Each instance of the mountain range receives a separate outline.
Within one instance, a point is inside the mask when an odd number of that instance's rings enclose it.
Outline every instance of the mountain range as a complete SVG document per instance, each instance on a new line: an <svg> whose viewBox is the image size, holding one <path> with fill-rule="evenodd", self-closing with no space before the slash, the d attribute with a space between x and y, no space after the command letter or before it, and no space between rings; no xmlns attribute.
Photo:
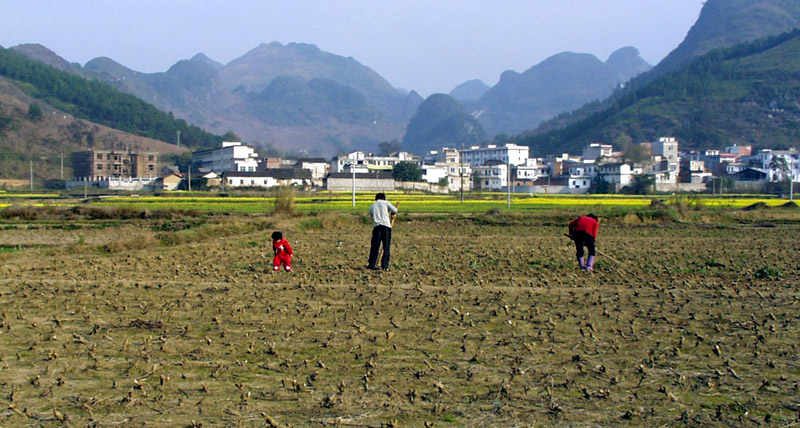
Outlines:
<svg viewBox="0 0 800 428"><path fill-rule="evenodd" d="M572 112L566 112L541 124L538 128L516 135L513 139L545 153L577 152L584 143L596 141L615 143L620 148L628 141L649 141L664 135L680 137L682 148L699 149L734 144L751 144L762 147L787 144L786 139L796 134L796 127L791 120L785 120L794 109L792 105L796 92L792 92L800 65L797 60L796 44L786 43L781 48L782 56L773 56L747 46L747 43L790 32L800 26L800 2L792 0L707 0L699 17L682 43L653 69L631 80L624 89L616 91L611 97L601 102L590 103ZM760 68L753 71L750 63L758 63ZM775 106L789 107L782 110L771 111ZM731 53L724 49L742 46ZM717 73L720 68L727 69L728 73ZM709 69L709 64L716 64L717 69ZM773 122L773 117L784 117ZM740 58L746 52L748 59Z"/></svg>
<svg viewBox="0 0 800 428"><path fill-rule="evenodd" d="M535 128L543 121L551 118L559 113L576 109L589 102L607 98L620 85L626 82L631 78L652 68L640 57L637 48L627 47L614 52L605 63L591 54L566 52L554 55L521 73L509 70L502 74L498 83L489 89L475 102L461 101L464 105L478 120L489 135L517 133Z"/></svg>
<svg viewBox="0 0 800 428"><path fill-rule="evenodd" d="M394 88L379 75L355 60L324 52L314 45L297 43L285 45L276 42L261 45L225 65L219 63L202 54L180 61L163 73L141 73L130 69L109 58L96 58L83 65L71 64L39 45L16 45L12 50L65 71L103 82L139 98L205 129L220 134L231 130L250 143L283 152L310 153L329 155L376 144L402 135L408 121L423 100L416 92L406 93Z"/></svg>
<svg viewBox="0 0 800 428"><path fill-rule="evenodd" d="M762 61L761 53L746 49L749 60L760 64L760 73L718 74L714 68L691 66L698 57L718 68L744 67L742 52L715 57L714 50L791 30L800 24L800 4L793 0L708 0L684 42L652 70L633 47L619 49L604 62L591 55L568 52L557 54L523 72L506 71L492 88L480 81L464 82L447 95L437 93L424 101L417 93L396 89L375 72L354 59L331 54L309 44L263 44L225 65L202 54L178 62L163 73L138 73L108 58L96 58L83 65L68 62L41 45L19 45L12 50L68 73L102 82L139 98L180 119L219 134L232 131L265 153L271 152L328 156L356 149L374 151L378 143L402 137L408 148L420 152L441 144L454 146L467 141L487 140L500 133L496 139L530 144L538 155L573 150L585 141L598 140L609 142L654 138L671 132L697 147L730 138L722 132L702 138L701 126L731 126L723 121L694 120L698 117L729 116L737 113L724 106L745 106L767 100L765 105L791 112L791 89L773 76L794 76L792 43L784 43L781 52L787 57ZM732 98L704 114L700 104L676 97L682 90L675 80L702 81L714 99L724 99L725 87L732 88ZM14 119L20 115L0 106L0 118L6 121L0 135L20 139ZM771 135L745 132L752 114L739 117L741 141ZM670 94L649 101L660 109L644 108L631 99L646 98L659 91ZM626 110L626 119L602 129L619 110ZM782 129L791 125L789 119L771 122ZM45 109L58 112L58 104ZM711 51L712 58L701 57ZM51 102L43 98L36 103Z"/></svg>

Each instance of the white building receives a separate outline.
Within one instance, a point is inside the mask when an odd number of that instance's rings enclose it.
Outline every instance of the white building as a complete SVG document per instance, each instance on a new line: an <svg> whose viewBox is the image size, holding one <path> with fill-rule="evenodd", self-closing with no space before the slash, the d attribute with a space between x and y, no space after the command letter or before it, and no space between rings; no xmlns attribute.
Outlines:
<svg viewBox="0 0 800 428"><path fill-rule="evenodd" d="M785 162L790 172L792 181L796 182L800 181L800 153L797 149L783 150L777 150L763 149L756 154L746 158L752 166L768 171L770 181L779 181L783 179L780 172L776 171L771 167L775 158L782 158Z"/></svg>
<svg viewBox="0 0 800 428"><path fill-rule="evenodd" d="M624 163L610 163L608 164L602 164L597 166L597 173L602 180L611 185L618 191L632 182L633 170L630 164Z"/></svg>
<svg viewBox="0 0 800 428"><path fill-rule="evenodd" d="M534 158L527 158L523 164L517 166L515 176L515 180L534 181L540 177L547 176L549 168L546 164L540 162L540 159Z"/></svg>
<svg viewBox="0 0 800 428"><path fill-rule="evenodd" d="M375 156L375 154L358 151L343 155L337 156L332 159L330 171L334 173L350 172L350 165L356 165L356 173L379 171L391 171L396 163L403 162L413 162L421 164L419 157L407 152L400 152L393 156Z"/></svg>
<svg viewBox="0 0 800 428"><path fill-rule="evenodd" d="M290 169L269 169L265 171L227 171L222 174L224 185L230 187L263 187L267 188L284 185L310 186L312 179L310 171L302 169Z"/></svg>
<svg viewBox="0 0 800 428"><path fill-rule="evenodd" d="M257 170L258 166L258 155L253 147L244 145L240 142L223 142L221 148L198 151L192 153L192 162L200 168L205 170L218 172L235 171L248 171L253 172Z"/></svg>
<svg viewBox="0 0 800 428"><path fill-rule="evenodd" d="M668 170L678 172L680 163L678 148L679 146L678 142L675 138L669 137L661 137L656 143L652 143L652 155L655 157L659 156L668 162Z"/></svg>
<svg viewBox="0 0 800 428"><path fill-rule="evenodd" d="M591 187L593 179L595 175L597 167L593 162L577 162L575 163L571 163L569 167L569 185L570 189L588 189Z"/></svg>
<svg viewBox="0 0 800 428"><path fill-rule="evenodd" d="M505 188L508 183L508 166L506 163L499 160L491 160L482 165L473 167L474 174L473 175L474 184L476 189L498 191Z"/></svg>
<svg viewBox="0 0 800 428"><path fill-rule="evenodd" d="M582 158L586 161L594 161L602 157L611 157L613 153L613 146L605 144L597 143L591 143L583 148Z"/></svg>
<svg viewBox="0 0 800 428"><path fill-rule="evenodd" d="M448 189L450 192L470 189L472 169L469 163L459 161L461 158L459 149L445 147L440 150L430 151L424 158L422 167L425 172L423 178L426 182L433 183L439 183L439 180L446 177Z"/></svg>
<svg viewBox="0 0 800 428"><path fill-rule="evenodd" d="M311 173L312 179L316 180L320 180L320 186L321 184L321 180L324 179L328 172L329 164L324 158L300 158L293 166L292 168L309 170Z"/></svg>
<svg viewBox="0 0 800 428"><path fill-rule="evenodd" d="M530 148L526 146L519 146L513 143L508 143L502 146L491 144L485 147L473 146L462 151L463 158L463 162L468 163L474 167L485 165L489 161L499 161L503 163L509 163L515 166L524 164L529 157Z"/></svg>

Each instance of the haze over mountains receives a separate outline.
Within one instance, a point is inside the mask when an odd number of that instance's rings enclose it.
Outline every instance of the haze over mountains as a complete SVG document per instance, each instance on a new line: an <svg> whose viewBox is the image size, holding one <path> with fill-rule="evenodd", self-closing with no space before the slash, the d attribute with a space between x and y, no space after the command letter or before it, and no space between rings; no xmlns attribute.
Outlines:
<svg viewBox="0 0 800 428"><path fill-rule="evenodd" d="M261 45L224 66L200 53L187 60L181 60L164 73L139 73L103 56L81 65L68 62L41 45L20 45L11 49L64 71L102 81L151 103L157 107L217 134L233 131L248 142L284 152L307 153L329 156L356 149L373 151L379 142L403 138L406 128L423 100L416 92L407 93L393 87L374 71L354 60L322 51L314 45L295 43L284 45L275 42ZM510 134L533 128L540 122L560 112L576 108L592 100L605 98L619 85L630 77L650 68L633 47L616 51L605 64L590 54L559 53L523 73L508 71L503 74L498 84L490 88L475 81L461 88L473 91L462 96L462 103L484 129L476 131L484 141L499 133ZM452 137L462 135L461 131L436 127ZM457 142L436 137L426 146L432 149L434 142ZM450 117L446 111L433 117ZM470 96L478 96L478 101L469 101Z"/></svg>
<svg viewBox="0 0 800 428"><path fill-rule="evenodd" d="M587 142L600 141L616 144L618 148L631 141L649 141L665 135L678 136L684 149L718 148L722 145L751 144L757 147L790 146L800 139L800 130L796 125L800 117L796 114L800 89L800 45L793 42L795 36L764 51L744 43L786 33L800 26L800 2L792 0L707 0L700 17L680 46L652 70L632 80L627 87L604 102L590 104L568 114L563 114L513 139L549 153L574 152ZM742 47L738 50L719 52L720 48ZM702 56L710 51L711 57Z"/></svg>
<svg viewBox="0 0 800 428"><path fill-rule="evenodd" d="M202 54L179 61L163 73L140 73L109 58L95 58L83 66L66 61L41 45L19 45L13 50L67 72L107 83L218 135L232 130L247 142L286 153L330 156L357 149L375 151L379 142L402 138L408 149L420 152L476 139L486 141L498 134L522 134L513 140L531 143L540 154L570 150L590 136L611 142L620 135L638 138L652 138L651 133L667 133L675 129L661 125L672 122L648 116L632 117L625 126L641 123L656 124L645 132L642 126L632 130L601 131L570 137L547 134L603 111L620 97L646 86L649 82L682 67L709 50L784 32L800 25L800 2L787 0L707 0L701 15L684 42L652 71L633 46L618 50L604 62L592 55L568 52L557 54L523 72L508 70L492 88L480 81L464 82L447 95L437 94L424 102L418 94L397 89L368 67L351 58L332 54L305 43L264 43L225 65ZM680 102L670 106L676 121L684 124L682 136L697 135L696 111ZM772 66L765 73L793 71ZM641 73L623 90L626 80ZM550 135L542 141L530 139L542 135ZM768 86L775 82L767 78Z"/></svg>
<svg viewBox="0 0 800 428"><path fill-rule="evenodd" d="M220 64L202 54L180 61L163 73L141 73L130 69L108 58L95 58L82 67L75 64L68 65L54 53L48 57L43 47L24 45L12 49L28 56L77 74L105 82L121 90L135 95L161 109L218 134L232 130L247 141L279 149L285 152L300 151L329 155L366 146L401 136L409 119L422 99L415 93L406 94L394 88L376 73L353 59L330 54L308 44L291 43L285 46L278 43L260 45L226 65Z"/></svg>

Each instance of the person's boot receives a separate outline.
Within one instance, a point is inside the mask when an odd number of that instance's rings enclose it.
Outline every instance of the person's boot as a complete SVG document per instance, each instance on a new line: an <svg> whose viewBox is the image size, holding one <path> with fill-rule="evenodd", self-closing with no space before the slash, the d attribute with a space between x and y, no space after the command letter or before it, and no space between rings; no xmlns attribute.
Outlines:
<svg viewBox="0 0 800 428"><path fill-rule="evenodd" d="M594 262L595 258L595 256L589 256L587 261L586 268L587 271L592 271L593 269Z"/></svg>
<svg viewBox="0 0 800 428"><path fill-rule="evenodd" d="M580 270L584 270L586 269L586 265L585 265L583 257L579 257L577 258L579 266L582 269Z"/></svg>

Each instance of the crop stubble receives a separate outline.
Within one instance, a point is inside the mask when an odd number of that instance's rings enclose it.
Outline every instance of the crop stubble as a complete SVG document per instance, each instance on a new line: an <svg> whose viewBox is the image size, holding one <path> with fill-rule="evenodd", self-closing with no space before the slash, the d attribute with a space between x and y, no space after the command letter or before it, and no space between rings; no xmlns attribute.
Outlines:
<svg viewBox="0 0 800 428"><path fill-rule="evenodd" d="M111 241L152 235L153 225L145 221L84 231L14 229L0 232L0 243L53 242L1 254L0 376L5 410L0 416L0 425L188 426L193 424L241 426L373 426L682 425L783 425L795 422L800 410L800 362L798 358L798 226L705 228L697 225L602 225L599 246L624 266L600 259L595 274L578 272L562 228L523 215L504 222L421 217L397 224L392 271L376 273L364 270L370 228L353 216L338 216L302 228L303 221L274 219L295 246L294 274L269 274L268 229L174 245L150 243L108 250Z"/></svg>

